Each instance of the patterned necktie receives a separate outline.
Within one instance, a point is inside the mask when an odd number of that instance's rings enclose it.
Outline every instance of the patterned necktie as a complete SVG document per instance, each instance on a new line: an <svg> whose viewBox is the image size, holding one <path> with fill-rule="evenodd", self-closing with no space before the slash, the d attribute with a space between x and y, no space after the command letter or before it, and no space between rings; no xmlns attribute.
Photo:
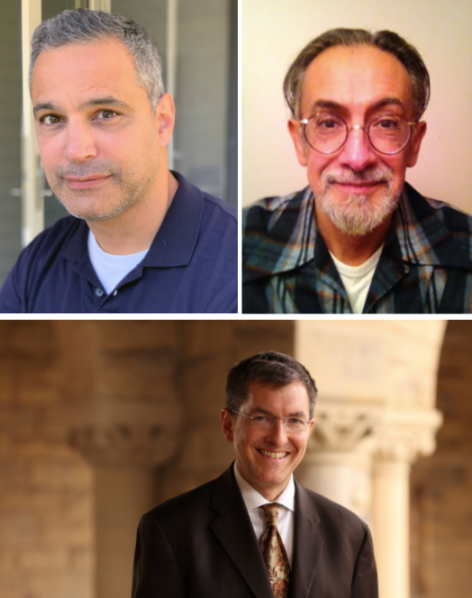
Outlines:
<svg viewBox="0 0 472 598"><path fill-rule="evenodd" d="M287 554L281 538L278 532L277 525L281 505L277 503L270 503L263 506L266 517L266 530L261 540L260 545L263 557L268 573L269 579L272 589L275 598L287 598L289 587L290 569Z"/></svg>

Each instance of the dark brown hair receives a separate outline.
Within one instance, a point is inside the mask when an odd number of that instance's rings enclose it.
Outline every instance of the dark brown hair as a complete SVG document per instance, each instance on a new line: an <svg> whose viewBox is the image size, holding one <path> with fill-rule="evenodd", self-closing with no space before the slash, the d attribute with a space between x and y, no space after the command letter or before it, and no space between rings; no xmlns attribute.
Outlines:
<svg viewBox="0 0 472 598"><path fill-rule="evenodd" d="M285 354L269 351L254 355L242 361L233 367L229 373L226 388L226 409L239 411L242 405L248 398L250 384L255 383L274 388L280 388L286 386L295 381L299 381L305 385L309 401L309 418L313 417L317 393L316 385L307 369L293 358Z"/></svg>
<svg viewBox="0 0 472 598"><path fill-rule="evenodd" d="M419 121L427 106L430 95L430 80L428 71L419 53L415 48L396 33L385 30L374 33L361 29L351 29L339 28L327 31L310 42L300 53L292 64L287 73L284 82L284 95L290 109L295 118L301 118L300 107L304 76L309 64L321 53L328 48L336 46L370 46L391 54L401 62L408 72L412 83L414 106L413 118Z"/></svg>

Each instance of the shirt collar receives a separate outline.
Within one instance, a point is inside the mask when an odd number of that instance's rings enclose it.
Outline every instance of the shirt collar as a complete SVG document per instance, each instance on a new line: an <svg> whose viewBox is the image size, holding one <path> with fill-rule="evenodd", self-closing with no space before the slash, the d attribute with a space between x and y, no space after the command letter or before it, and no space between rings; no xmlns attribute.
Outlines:
<svg viewBox="0 0 472 598"><path fill-rule="evenodd" d="M271 502L264 497L247 482L241 475L235 462L233 467L236 481L239 487L247 509L249 511L257 509L266 504ZM292 475L288 484L284 491L280 494L274 502L280 504L292 512L294 511L295 487Z"/></svg>
<svg viewBox="0 0 472 598"><path fill-rule="evenodd" d="M315 214L315 202L311 189L308 187L298 193L283 197L269 198L254 205L269 214L264 224L264 230L253 231L249 221L251 208L246 211L245 220L248 228L245 243L249 250L244 274L245 282L256 280L263 277L290 271L315 259L314 268L329 274L332 263L322 237L317 234ZM427 266L445 266L471 269L472 264L466 248L454 237L441 217L441 208L448 205L422 196L406 182L405 187L393 216L391 225L386 239L385 246L397 239L399 244L399 268L401 262Z"/></svg>
<svg viewBox="0 0 472 598"><path fill-rule="evenodd" d="M178 173L172 172L179 184L177 191L161 225L142 264L143 267L159 267L164 268L169 267L186 266L190 261L196 245L198 236L203 209L203 193ZM64 245L63 257L72 261L80 262L88 257L87 243L88 227L85 221L80 221Z"/></svg>

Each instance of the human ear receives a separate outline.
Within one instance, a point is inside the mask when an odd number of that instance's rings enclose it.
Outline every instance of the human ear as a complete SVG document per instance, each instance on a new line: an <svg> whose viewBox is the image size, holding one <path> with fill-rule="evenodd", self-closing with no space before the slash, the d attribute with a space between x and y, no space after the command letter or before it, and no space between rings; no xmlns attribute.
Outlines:
<svg viewBox="0 0 472 598"><path fill-rule="evenodd" d="M422 121L417 125L413 134L413 138L411 142L409 151L408 152L406 166L409 167L413 167L417 162L420 149L422 141L426 133L427 127L426 122Z"/></svg>
<svg viewBox="0 0 472 598"><path fill-rule="evenodd" d="M233 432L233 422L231 414L227 409L222 409L220 416L221 426L226 439L229 442L233 442L234 435Z"/></svg>
<svg viewBox="0 0 472 598"><path fill-rule="evenodd" d="M300 122L294 119L290 119L288 122L288 129L293 141L297 157L299 162L301 166L307 166L307 159L306 144L303 138L301 132Z"/></svg>
<svg viewBox="0 0 472 598"><path fill-rule="evenodd" d="M309 437L311 433L314 426L315 421L314 417L310 422L308 428L308 435Z"/></svg>
<svg viewBox="0 0 472 598"><path fill-rule="evenodd" d="M160 99L156 108L156 112L155 117L157 121L160 145L165 147L169 144L173 131L175 120L175 107L173 99L169 93L165 93Z"/></svg>

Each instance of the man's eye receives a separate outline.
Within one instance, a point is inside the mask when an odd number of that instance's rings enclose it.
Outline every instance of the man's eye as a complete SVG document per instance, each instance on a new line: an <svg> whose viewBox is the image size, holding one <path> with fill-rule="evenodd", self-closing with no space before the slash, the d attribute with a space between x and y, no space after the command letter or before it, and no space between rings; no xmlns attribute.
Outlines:
<svg viewBox="0 0 472 598"><path fill-rule="evenodd" d="M374 126L381 129L389 129L394 130L398 128L399 126L399 121L395 119L391 118L384 118L379 120L374 123Z"/></svg>
<svg viewBox="0 0 472 598"><path fill-rule="evenodd" d="M317 123L317 127L321 129L326 129L328 130L337 128L340 124L336 119L319 119Z"/></svg>
<svg viewBox="0 0 472 598"><path fill-rule="evenodd" d="M58 116L52 115L47 115L40 118L40 122L43 124L48 125L52 125L56 124L60 122L60 118Z"/></svg>
<svg viewBox="0 0 472 598"><path fill-rule="evenodd" d="M97 114L97 119L102 120L107 120L111 119L115 116L117 116L117 113L111 110L100 110Z"/></svg>
<svg viewBox="0 0 472 598"><path fill-rule="evenodd" d="M254 421L259 422L265 422L269 419L265 416L254 416Z"/></svg>
<svg viewBox="0 0 472 598"><path fill-rule="evenodd" d="M289 424L296 425L304 425L305 423L304 421L298 418L289 418L288 421Z"/></svg>

